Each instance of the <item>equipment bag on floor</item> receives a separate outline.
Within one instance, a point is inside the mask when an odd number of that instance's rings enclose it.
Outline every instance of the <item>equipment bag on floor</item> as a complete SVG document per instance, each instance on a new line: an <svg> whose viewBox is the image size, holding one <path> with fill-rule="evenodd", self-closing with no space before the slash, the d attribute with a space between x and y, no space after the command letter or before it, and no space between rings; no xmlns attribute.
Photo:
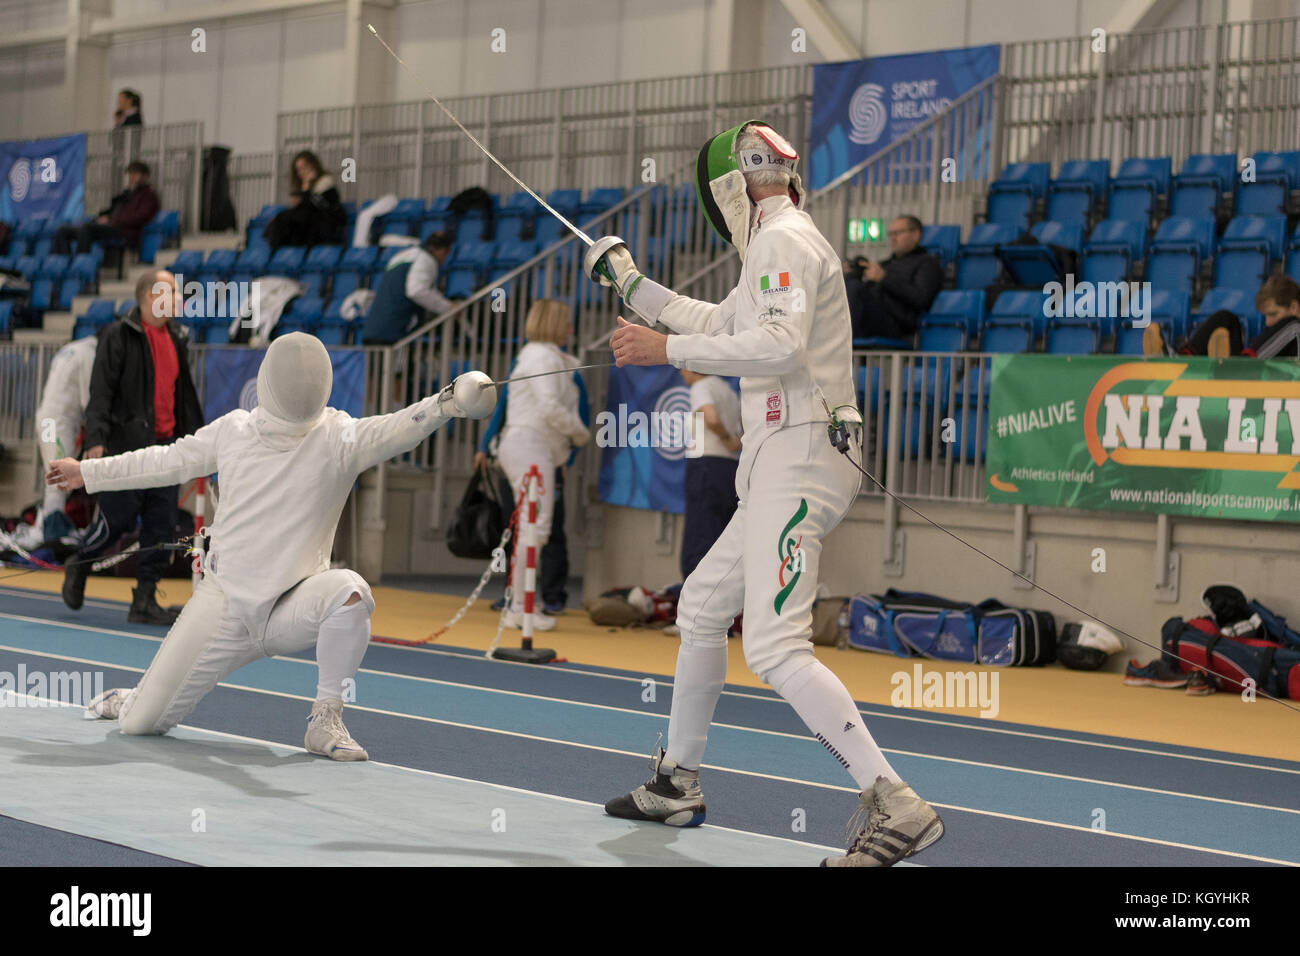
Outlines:
<svg viewBox="0 0 1300 956"><path fill-rule="evenodd" d="M500 499L495 482L476 468L446 533L447 546L454 556L472 559L488 559L498 545L513 510L511 503Z"/></svg>
<svg viewBox="0 0 1300 956"><path fill-rule="evenodd" d="M1168 619L1162 627L1162 646L1166 663L1187 672L1203 669L1213 673L1220 688L1229 691L1241 691L1249 679L1255 687L1275 697L1300 699L1300 635L1288 627L1284 618L1275 614L1256 601L1250 601L1250 609L1261 621L1261 627L1239 635L1224 635L1211 617L1200 617L1187 620L1177 617Z"/></svg>
<svg viewBox="0 0 1300 956"><path fill-rule="evenodd" d="M849 602L849 645L854 647L906 657L917 655L933 659L1006 666L1035 666L1055 661L1056 630L1054 617L1048 612L1008 607L992 598L974 605L919 592L903 592L890 588L885 595L857 595Z"/></svg>

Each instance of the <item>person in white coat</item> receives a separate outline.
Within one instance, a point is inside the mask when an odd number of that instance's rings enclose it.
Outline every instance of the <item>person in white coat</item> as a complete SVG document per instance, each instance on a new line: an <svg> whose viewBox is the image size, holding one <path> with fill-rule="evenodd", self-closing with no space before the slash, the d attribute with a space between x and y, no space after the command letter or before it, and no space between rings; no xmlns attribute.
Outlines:
<svg viewBox="0 0 1300 956"><path fill-rule="evenodd" d="M557 300L544 299L533 302L525 321L526 343L519 353L513 370L505 422L500 436L498 458L517 495L525 488L524 479L535 465L541 477L536 528L536 545L538 557L550 535L554 504L554 482L552 478L558 466L566 462L572 447L585 445L591 435L579 416L579 392L571 375L545 374L577 368L578 360L562 350L573 334L570 306ZM525 552L521 533L516 533L510 606L504 611L506 626L522 628L524 607L523 582ZM556 619L540 612L534 614L535 630L552 630ZM539 567L535 579L542 580Z"/></svg>
<svg viewBox="0 0 1300 956"><path fill-rule="evenodd" d="M610 340L618 366L666 364L708 374L740 376L744 442L736 479L738 508L721 536L689 577L680 595L677 620L681 634L666 750L655 753L651 782L605 804L610 815L686 827L702 823L706 812L698 776L709 727L725 680L728 628L737 613L744 611L743 647L748 667L790 703L815 736L861 787L860 811L850 825L854 834L847 856L824 860L827 865L887 866L924 848L942 836L942 823L933 809L902 781L874 740L845 685L814 655L811 636L822 540L845 516L859 490L860 474L828 441L828 427L844 426L860 445L860 422L852 374L851 320L838 256L805 211L795 149L771 127L752 121L713 137L699 153L697 188L703 210L719 236L735 245L743 261L738 285L719 305L680 296L641 275L626 248L603 239L588 251L586 273L616 285L626 304L643 318L675 335L623 321Z"/></svg>
<svg viewBox="0 0 1300 956"><path fill-rule="evenodd" d="M331 546L348 493L361 472L415 447L451 417L489 415L495 403L495 389L461 388L489 380L479 372L468 372L439 393L392 414L357 419L326 404L333 384L330 357L318 338L295 332L272 342L257 377L258 406L251 411L235 409L176 442L93 460L60 459L51 464L46 481L70 488L84 485L89 492L174 484L216 472L222 492L207 538L200 582L136 688L107 690L89 705L92 715L116 720L125 734L162 734L182 720L215 685L236 670L262 657L294 653L315 645L319 672L317 698L308 721L305 749L338 760L366 760L368 754L350 737L342 721L343 699L366 651L375 601L365 580L353 570L330 568Z"/></svg>
<svg viewBox="0 0 1300 956"><path fill-rule="evenodd" d="M47 469L51 462L64 457L76 457L79 451L78 438L85 421L85 412L89 403L91 376L99 338L89 335L75 340L61 347L53 357L36 414L37 434L43 464ZM46 485L41 512L45 540L60 538L74 530L64 512L68 493L53 485Z"/></svg>

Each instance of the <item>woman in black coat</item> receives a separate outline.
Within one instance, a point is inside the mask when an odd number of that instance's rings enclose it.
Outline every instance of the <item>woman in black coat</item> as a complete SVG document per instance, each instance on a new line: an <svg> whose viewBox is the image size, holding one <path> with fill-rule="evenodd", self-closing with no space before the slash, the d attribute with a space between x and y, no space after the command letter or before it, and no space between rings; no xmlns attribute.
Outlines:
<svg viewBox="0 0 1300 956"><path fill-rule="evenodd" d="M291 194L289 207L276 215L265 228L264 235L273 252L282 246L311 246L323 244L344 244L347 217L333 178L325 173L318 157L310 151L305 150L295 155L290 171Z"/></svg>

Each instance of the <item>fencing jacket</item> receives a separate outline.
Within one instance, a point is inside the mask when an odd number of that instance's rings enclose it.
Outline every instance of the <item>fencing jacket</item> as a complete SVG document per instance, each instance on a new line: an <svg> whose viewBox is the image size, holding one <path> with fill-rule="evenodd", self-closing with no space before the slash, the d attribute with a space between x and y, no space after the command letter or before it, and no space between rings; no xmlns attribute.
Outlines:
<svg viewBox="0 0 1300 956"><path fill-rule="evenodd" d="M501 442L509 442L512 430L532 429L548 443L556 463L567 461L571 445L582 446L589 440L589 431L578 413L579 393L571 375L555 374L512 383ZM515 378L574 368L578 362L553 343L529 342L521 349L511 376Z"/></svg>
<svg viewBox="0 0 1300 956"><path fill-rule="evenodd" d="M786 195L762 199L743 261L739 285L718 305L675 294L655 319L678 334L668 337L667 356L672 365L701 373L741 377L741 410L744 433L744 453L751 456L768 436L778 430L811 422L825 423L828 417L820 399L823 394L830 407L857 404L852 375L851 324L840 259L806 212L797 209Z"/></svg>
<svg viewBox="0 0 1300 956"><path fill-rule="evenodd" d="M413 448L449 419L440 413L436 395L389 415L356 418L328 406L313 423L291 424L268 414L263 408L234 410L170 445L154 446L115 456L81 462L87 493L176 484L216 472L222 488L210 534L211 540L205 571L213 575L227 597L226 614L240 618L255 637L261 635L277 598L307 577L328 569L337 523L358 473Z"/></svg>
<svg viewBox="0 0 1300 956"><path fill-rule="evenodd" d="M89 403L91 378L98 341L95 336L88 336L69 343L58 350L53 358L36 415L37 430L44 459L47 463L58 458L75 456L77 450L72 446L85 420L85 411ZM46 419L54 421L56 435L63 445L61 452L56 441L44 441Z"/></svg>

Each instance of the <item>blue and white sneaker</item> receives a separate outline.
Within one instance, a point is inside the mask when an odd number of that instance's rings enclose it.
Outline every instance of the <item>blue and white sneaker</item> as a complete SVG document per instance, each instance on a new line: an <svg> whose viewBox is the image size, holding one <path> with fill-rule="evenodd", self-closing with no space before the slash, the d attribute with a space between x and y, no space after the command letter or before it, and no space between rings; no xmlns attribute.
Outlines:
<svg viewBox="0 0 1300 956"><path fill-rule="evenodd" d="M859 810L850 821L847 829L851 842L846 856L823 859L822 867L888 867L927 848L943 836L944 826L937 813L904 782L892 782L880 775L871 790L861 792Z"/></svg>
<svg viewBox="0 0 1300 956"><path fill-rule="evenodd" d="M309 717L304 746L309 752L323 755L338 761L368 761L368 754L349 734L341 719L343 704L341 700L317 700Z"/></svg>
<svg viewBox="0 0 1300 956"><path fill-rule="evenodd" d="M657 822L676 827L694 827L705 823L706 810L698 777L699 770L686 770L665 759L665 753L657 744L650 765L655 774L650 781L626 795L615 798L604 805L608 815L624 819Z"/></svg>

